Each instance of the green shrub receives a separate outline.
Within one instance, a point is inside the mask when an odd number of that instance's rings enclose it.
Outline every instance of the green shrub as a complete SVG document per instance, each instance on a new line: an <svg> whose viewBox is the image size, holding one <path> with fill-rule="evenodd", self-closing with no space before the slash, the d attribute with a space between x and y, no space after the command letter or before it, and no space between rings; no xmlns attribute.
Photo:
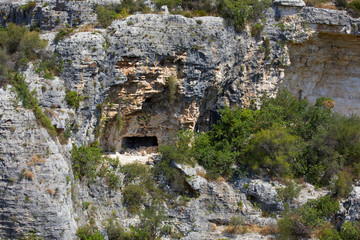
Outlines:
<svg viewBox="0 0 360 240"><path fill-rule="evenodd" d="M75 109L79 108L80 104L80 103L84 98L83 96L79 96L77 92L75 91L67 91L66 95L65 96L65 100L69 106Z"/></svg>
<svg viewBox="0 0 360 240"><path fill-rule="evenodd" d="M22 51L25 57L30 60L34 60L38 58L40 56L38 55L41 50L45 49L46 45L47 45L45 41L40 39L39 34L38 32L26 32L20 42L18 48L21 52Z"/></svg>
<svg viewBox="0 0 360 240"><path fill-rule="evenodd" d="M335 199L333 198L329 195L325 196L318 199L314 200L309 200L300 210L301 215L302 217L303 223L314 227L316 226L320 226L324 221L332 218L339 209L339 202Z"/></svg>
<svg viewBox="0 0 360 240"><path fill-rule="evenodd" d="M123 190L123 202L127 207L128 211L131 213L135 213L139 211L141 207L141 206L144 201L146 197L146 193L143 188L144 187L133 184L128 184Z"/></svg>
<svg viewBox="0 0 360 240"><path fill-rule="evenodd" d="M228 0L219 0L219 12L221 16L225 18L230 25L234 26L236 30L243 30L245 26L246 22L254 22L258 19L264 18L263 11L270 6L271 2L267 0L260 1L258 0L248 0L244 1Z"/></svg>
<svg viewBox="0 0 360 240"><path fill-rule="evenodd" d="M142 164L136 163L121 166L120 170L124 175L124 183L125 187L123 188L124 200L123 198L124 203L128 208L129 212L134 213L138 212L143 204L146 204L148 199L150 199L152 204L156 204L164 201L165 195L163 191L157 188L152 171L148 166Z"/></svg>
<svg viewBox="0 0 360 240"><path fill-rule="evenodd" d="M284 188L278 189L278 197L282 200L286 202L288 201L292 201L293 199L298 197L300 193L301 189L301 187L296 184L292 182Z"/></svg>
<svg viewBox="0 0 360 240"><path fill-rule="evenodd" d="M287 211L283 213L283 218L282 218L279 220L278 221L279 237L277 237L281 240L286 240L291 239L291 237L294 233L294 223L291 218L291 216L289 210L287 210Z"/></svg>
<svg viewBox="0 0 360 240"><path fill-rule="evenodd" d="M176 91L178 86L178 82L176 78L172 76L167 78L167 85L169 89L169 99L172 104L174 101Z"/></svg>
<svg viewBox="0 0 360 240"><path fill-rule="evenodd" d="M152 177L151 176L147 166L139 163L131 163L133 164L129 164L121 166L121 172L125 175L124 178L124 183L127 184L135 183L139 181L145 181Z"/></svg>
<svg viewBox="0 0 360 240"><path fill-rule="evenodd" d="M9 23L9 24L6 29L5 35L3 35L1 36L6 38L0 42L5 42L8 53L12 54L20 50L19 46L24 36L28 31L26 27L24 26L17 26L13 23Z"/></svg>
<svg viewBox="0 0 360 240"><path fill-rule="evenodd" d="M119 111L116 117L117 125L118 135L120 135L121 127L122 129L123 120L121 116L121 114Z"/></svg>
<svg viewBox="0 0 360 240"><path fill-rule="evenodd" d="M161 162L156 163L154 167L154 173L156 177L160 179L163 178L168 186L170 186L173 191L178 194L185 195L190 195L188 186L187 185L185 178L178 170L174 168L172 163L170 159L168 158L162 158ZM165 151L177 151L171 146L173 145L164 145L166 146L162 146L160 151L163 151L163 155Z"/></svg>
<svg viewBox="0 0 360 240"><path fill-rule="evenodd" d="M233 171L232 166L235 162L237 153L233 151L231 144L226 140L214 142L211 142L208 135L204 134L201 134L197 136L194 147L194 156L202 166L206 169L208 173L208 177L213 178L217 178L221 176L227 177L231 177Z"/></svg>
<svg viewBox="0 0 360 240"><path fill-rule="evenodd" d="M336 7L339 9L344 9L346 8L348 4L347 0L336 0L335 3Z"/></svg>
<svg viewBox="0 0 360 240"><path fill-rule="evenodd" d="M164 207L159 207L149 206L151 207L147 207L141 212L140 217L140 223L138 227L138 228L142 229L145 233L149 235L149 239L157 239L161 237L163 228L162 229L163 223L166 219L167 221L167 217L163 208Z"/></svg>
<svg viewBox="0 0 360 240"><path fill-rule="evenodd" d="M170 9L168 10L170 10L177 6L181 6L182 2L182 0L155 0L154 3L156 4L157 8L159 8L165 5Z"/></svg>
<svg viewBox="0 0 360 240"><path fill-rule="evenodd" d="M116 13L115 12L115 11L109 9L109 8L102 6L98 6L96 9L97 16L97 20L99 23L101 25L106 28L107 27L110 25L115 18Z"/></svg>
<svg viewBox="0 0 360 240"><path fill-rule="evenodd" d="M35 8L36 6L36 1L29 1L28 3L22 6L20 6L20 9L26 12L27 11L29 11Z"/></svg>
<svg viewBox="0 0 360 240"><path fill-rule="evenodd" d="M235 226L239 226L244 224L245 222L244 218L241 216L233 216L230 220L230 225Z"/></svg>
<svg viewBox="0 0 360 240"><path fill-rule="evenodd" d="M63 28L65 29L60 29L56 35L55 36L54 41L53 39L54 43L58 43L59 41L63 39L67 36L71 34L73 31L73 29L71 28Z"/></svg>
<svg viewBox="0 0 360 240"><path fill-rule="evenodd" d="M264 29L264 25L261 23L256 23L252 26L251 31L251 36L252 36L258 39L260 38L260 35L263 29Z"/></svg>
<svg viewBox="0 0 360 240"><path fill-rule="evenodd" d="M35 72L39 74L46 79L54 79L54 76L58 76L63 70L63 63L62 59L58 55L54 54L53 55L46 59L39 62L35 70Z"/></svg>
<svg viewBox="0 0 360 240"><path fill-rule="evenodd" d="M360 239L360 235L359 228L355 226L355 224L351 222L347 221L345 221L341 227L340 234L341 239L344 240L355 240Z"/></svg>
<svg viewBox="0 0 360 240"><path fill-rule="evenodd" d="M82 209L84 210L88 209L89 205L90 207L91 202L86 201L82 203Z"/></svg>
<svg viewBox="0 0 360 240"><path fill-rule="evenodd" d="M121 184L121 180L119 175L118 175L112 171L110 171L106 176L108 186L110 187L108 188L115 190L119 188Z"/></svg>
<svg viewBox="0 0 360 240"><path fill-rule="evenodd" d="M344 171L340 171L337 175L336 177L330 185L330 189L331 189L334 195L339 197L346 198L349 196L352 190L352 180L350 176Z"/></svg>
<svg viewBox="0 0 360 240"><path fill-rule="evenodd" d="M103 240L105 239L100 232L101 231L95 230L97 229L92 226L88 225L84 225L86 226L79 227L76 234L77 236L80 240Z"/></svg>
<svg viewBox="0 0 360 240"><path fill-rule="evenodd" d="M58 135L55 128L52 124L50 119L44 114L42 110L38 104L38 102L35 96L35 92L29 92L27 83L25 82L25 78L20 74L16 74L11 75L11 79L10 82L15 89L17 93L17 94L22 101L24 107L32 110L33 111L37 121L42 127L46 128L49 134L54 138Z"/></svg>
<svg viewBox="0 0 360 240"><path fill-rule="evenodd" d="M360 0L356 0L349 2L347 5L347 10L350 14L352 17L356 18L360 17Z"/></svg>
<svg viewBox="0 0 360 240"><path fill-rule="evenodd" d="M259 167L268 169L272 175L283 176L291 176L291 164L296 161L298 154L299 150L301 150L302 142L301 138L293 135L287 132L286 128L276 125L275 125L267 129L261 130L253 135L253 137L247 146L245 150L244 159L253 169L258 169Z"/></svg>
<svg viewBox="0 0 360 240"><path fill-rule="evenodd" d="M322 231L321 235L320 240L342 240L338 232L333 228L329 227L325 227Z"/></svg>
<svg viewBox="0 0 360 240"><path fill-rule="evenodd" d="M102 150L99 146L98 142L93 143L87 146L83 145L79 147L73 144L73 148L71 152L72 162L73 171L75 178L82 179L83 177L87 177L88 178L92 181L95 179L96 175L97 165L103 162L102 154Z"/></svg>

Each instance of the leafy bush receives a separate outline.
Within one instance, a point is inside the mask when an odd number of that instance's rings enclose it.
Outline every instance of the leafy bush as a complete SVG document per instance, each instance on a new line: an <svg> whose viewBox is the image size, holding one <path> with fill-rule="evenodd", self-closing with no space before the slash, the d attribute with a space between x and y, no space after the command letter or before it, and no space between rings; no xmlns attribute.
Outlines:
<svg viewBox="0 0 360 240"><path fill-rule="evenodd" d="M155 176L160 179L164 179L164 182L171 187L172 191L173 191L178 194L185 195L189 195L188 188L186 181L183 175L178 170L174 168L172 163L170 159L168 158L163 158L160 162L156 163L154 167L154 172ZM167 145L160 148L164 155L164 151L176 151L171 145Z"/></svg>
<svg viewBox="0 0 360 240"><path fill-rule="evenodd" d="M61 58L58 55L54 54L53 55L46 59L39 62L35 70L35 72L39 74L46 79L54 79L54 76L56 76L60 74L63 70L63 62Z"/></svg>
<svg viewBox="0 0 360 240"><path fill-rule="evenodd" d="M341 240L341 238L338 232L333 228L330 227L326 227L322 229L320 240Z"/></svg>
<svg viewBox="0 0 360 240"><path fill-rule="evenodd" d="M170 9L172 9L177 6L181 6L183 1L181 0L155 0L154 2L159 9L161 9L159 8L165 5Z"/></svg>
<svg viewBox="0 0 360 240"><path fill-rule="evenodd" d="M119 188L121 184L120 176L115 173L116 172L110 171L106 176L108 186L110 187L108 188L115 190Z"/></svg>
<svg viewBox="0 0 360 240"><path fill-rule="evenodd" d="M145 181L152 177L151 176L147 166L144 165L139 163L131 163L133 164L129 164L121 166L121 171L124 175L124 183L127 184L135 183L139 181Z"/></svg>
<svg viewBox="0 0 360 240"><path fill-rule="evenodd" d="M293 199L298 197L300 193L301 189L301 187L296 184L292 182L293 183L288 184L285 188L278 189L278 197L282 200L286 202L288 201L292 201Z"/></svg>
<svg viewBox="0 0 360 240"><path fill-rule="evenodd" d="M106 28L107 27L111 24L114 19L119 19L127 17L130 14L132 14L136 12L141 12L146 13L150 11L150 10L144 2L143 0L136 0L138 1L130 0L123 0L120 4L116 5L108 6L105 7L100 5L96 9L97 15L97 19L100 24L101 25Z"/></svg>
<svg viewBox="0 0 360 240"><path fill-rule="evenodd" d="M63 29L60 29L56 35L55 36L54 41L53 39L54 43L58 43L58 42L66 37L66 36L70 35L73 31L73 29L71 28L67 28Z"/></svg>
<svg viewBox="0 0 360 240"><path fill-rule="evenodd" d="M321 185L328 185L332 177L347 166L355 174L360 165L360 118L345 118L331 112L330 107L332 100L327 98L320 98L314 106L309 106L308 102L304 100L299 101L287 91L281 90L275 98L263 97L260 110L241 109L237 108L231 109L227 107L220 111L222 119L212 126L210 131L198 134L183 150L177 146L177 141L162 147L160 151L170 167L171 161L183 163L194 158L208 171L210 177L231 177L235 165L242 168L265 169L271 175L293 177L303 177L311 183Z"/></svg>
<svg viewBox="0 0 360 240"><path fill-rule="evenodd" d="M95 179L96 175L97 165L101 163L102 163L103 158L102 157L102 150L99 146L99 145L98 141L94 143L87 146L83 145L79 147L73 144L73 148L71 152L72 161L72 165L75 178L82 179L83 177L87 177L88 178L92 181Z"/></svg>
<svg viewBox="0 0 360 240"><path fill-rule="evenodd" d="M298 154L299 150L301 150L302 142L300 137L292 135L288 133L286 128L276 125L275 125L267 129L265 129L255 133L253 137L250 141L245 150L244 159L253 169L258 169L259 167L269 169L271 174L281 176L291 176L291 164L296 161Z"/></svg>
<svg viewBox="0 0 360 240"><path fill-rule="evenodd" d="M167 85L169 89L169 98L171 103L175 102L174 101L175 93L177 89L178 83L176 78L172 76L167 78Z"/></svg>
<svg viewBox="0 0 360 240"><path fill-rule="evenodd" d="M97 17L97 21L105 28L109 26L115 18L116 13L115 12L115 11L109 9L109 8L101 6L98 6L96 9Z"/></svg>
<svg viewBox="0 0 360 240"><path fill-rule="evenodd" d="M287 204L285 205L285 209L283 213L283 218L278 221L279 235L279 239L285 239L310 238L311 232L315 229L321 227L324 229L331 227L330 220L333 220L336 213L339 209L339 202L334 199L329 195L315 200L310 200L304 205L297 209L291 210ZM331 230L327 230L325 235L330 237L339 235Z"/></svg>
<svg viewBox="0 0 360 240"><path fill-rule="evenodd" d="M302 218L302 222L305 224L312 226L320 226L323 222L323 221L331 219L339 209L339 202L335 199L334 199L329 195L328 195L315 200L309 200L300 210L300 211Z"/></svg>
<svg viewBox="0 0 360 240"><path fill-rule="evenodd" d="M283 213L283 217L279 220L278 219L279 237L280 240L284 240L291 239L291 236L294 235L294 223L291 218L290 210L288 206L287 204Z"/></svg>
<svg viewBox="0 0 360 240"><path fill-rule="evenodd" d="M236 30L243 30L245 26L246 22L254 22L258 19L260 19L264 17L262 13L266 8L270 6L271 2L267 0L259 1L261 0L248 0L244 1L232 0L219 0L219 12L220 16L224 17L230 25L234 26Z"/></svg>
<svg viewBox="0 0 360 240"><path fill-rule="evenodd" d="M345 221L341 227L340 234L341 239L344 240L353 240L360 239L360 237L359 226L357 226L353 223L348 221Z"/></svg>
<svg viewBox="0 0 360 240"><path fill-rule="evenodd" d="M52 124L50 119L44 114L42 110L38 104L38 102L35 96L35 92L29 92L27 83L25 82L25 78L20 74L15 74L11 75L11 79L10 82L15 89L19 97L22 101L24 107L30 109L33 111L38 123L43 127L47 129L48 133L54 138L56 137L57 133L55 128Z"/></svg>
<svg viewBox="0 0 360 240"><path fill-rule="evenodd" d="M352 180L350 176L344 171L340 171L337 175L336 177L330 185L330 189L331 189L334 195L339 197L346 198L349 196L352 190Z"/></svg>
<svg viewBox="0 0 360 240"><path fill-rule="evenodd" d="M84 98L83 96L79 96L77 92L75 91L67 91L66 95L65 96L65 100L69 106L75 109L79 108L80 104L80 103Z"/></svg>
<svg viewBox="0 0 360 240"><path fill-rule="evenodd" d="M141 212L140 217L140 223L138 227L139 228L141 229L149 235L149 239L156 239L162 235L162 224L166 219L167 221L167 217L163 208L164 207L157 207L151 206L146 208Z"/></svg>
<svg viewBox="0 0 360 240"><path fill-rule="evenodd" d="M109 219L109 222L107 226L107 232L109 240L140 240L159 239L163 234L162 228L162 224L165 219L163 211L153 207L149 207L142 211L140 215L140 223L135 226L130 226L130 231L126 231L119 223L114 221L113 219Z"/></svg>
<svg viewBox="0 0 360 240"><path fill-rule="evenodd" d="M152 171L150 170L148 166L136 163L121 166L121 172L125 175L124 179L124 183L125 187L123 189L124 198L123 199L124 203L128 208L129 212L134 213L138 213L142 205L146 203L148 199L151 199L151 203L156 205L164 200L165 194L161 190L156 187L156 183L153 177Z"/></svg>
<svg viewBox="0 0 360 240"><path fill-rule="evenodd" d="M211 142L208 135L204 134L197 135L196 141L194 147L194 156L202 166L204 166L208 173L208 177L213 178L217 178L221 176L231 177L232 171L232 166L235 162L236 157L237 153L233 151L231 144L226 140L214 142Z"/></svg>
<svg viewBox="0 0 360 240"><path fill-rule="evenodd" d="M128 184L123 190L123 201L127 208L130 213L135 213L139 211L141 206L145 199L146 195L146 194L143 187L138 185L132 184Z"/></svg>
<svg viewBox="0 0 360 240"><path fill-rule="evenodd" d="M194 194L189 192L188 193L189 188L183 175L173 166L173 162L180 164L189 164L193 166L194 162L191 145L194 138L194 134L190 131L179 131L177 135L172 144L163 145L158 149L162 157L161 161L155 164L154 169L154 173L156 177L160 179L164 179L166 183L170 185L171 189L176 193L184 195Z"/></svg>
<svg viewBox="0 0 360 240"><path fill-rule="evenodd" d="M0 45L9 55L14 55L15 65L16 67L20 66L23 62L27 63L30 60L34 60L40 57L42 52L46 45L46 41L41 39L38 32L29 32L25 26L18 26L13 23L9 23L6 29L0 30Z"/></svg>
<svg viewBox="0 0 360 240"><path fill-rule="evenodd" d="M84 225L86 226L79 227L76 234L80 240L103 240L105 239L100 232L101 231L95 230L97 229L92 226L88 225Z"/></svg>
<svg viewBox="0 0 360 240"><path fill-rule="evenodd" d="M29 1L28 3L22 6L20 6L20 9L26 12L27 11L29 11L35 8L36 6L36 1Z"/></svg>
<svg viewBox="0 0 360 240"><path fill-rule="evenodd" d="M350 14L352 17L356 18L360 17L360 0L356 0L349 2L347 5L347 10Z"/></svg>

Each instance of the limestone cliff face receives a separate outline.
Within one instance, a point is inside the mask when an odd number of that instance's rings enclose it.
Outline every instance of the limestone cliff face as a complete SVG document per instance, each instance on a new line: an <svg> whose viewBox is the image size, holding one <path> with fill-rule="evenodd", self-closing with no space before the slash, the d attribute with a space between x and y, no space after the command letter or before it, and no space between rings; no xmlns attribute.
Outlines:
<svg viewBox="0 0 360 240"><path fill-rule="evenodd" d="M359 96L358 91L359 87L360 71L359 65L360 61L360 43L359 20L353 20L344 13L340 13L336 11L324 10L316 10L310 15L304 14L310 10L306 8L303 14L302 12L303 21L308 22L308 27L313 29L313 33L307 41L301 42L291 41L288 46L291 64L285 70L285 76L282 83L290 90L300 98L307 98L311 103L315 103L316 99L324 96L329 97L335 100L335 111L345 115L356 114L360 114ZM335 13L339 14L337 18L331 18ZM319 17L317 20L315 16Z"/></svg>
<svg viewBox="0 0 360 240"><path fill-rule="evenodd" d="M205 130L218 118L218 107L226 104L248 106L252 100L256 102L261 94L266 92L272 94L282 77L282 68L273 68L269 56L265 56L263 41L257 41L246 33L238 34L231 29L224 27L222 18L208 17L189 19L181 16L167 15L153 15L135 15L121 21L114 21L108 31L79 32L53 46L64 58L66 62L71 62L63 76L66 86L77 91L88 98L82 107L91 111L80 111L79 117L84 116L84 122L89 121L90 126L98 125L101 129L101 142L107 149L121 150L122 137L137 137L155 136L160 144L166 142L171 135L182 128ZM101 103L103 108L102 115L96 122L96 108ZM283 55L284 51L281 50L271 56ZM120 129L117 121L121 118L122 123Z"/></svg>
<svg viewBox="0 0 360 240"><path fill-rule="evenodd" d="M188 18L172 15L138 14L115 22L106 30L83 25L57 43L53 42L57 29L62 27L96 23L94 8L99 1L39 1L36 8L28 12L22 12L19 8L25 1L0 1L2 24L12 21L43 29L42 37L49 40L49 48L63 56L65 70L60 76L50 81L38 77L31 66L24 74L31 90L36 90L39 103L59 131L74 125L72 141L78 145L99 139L102 146L109 151L120 151L128 138L137 137L156 138L156 144L166 143L178 129L187 128L199 131L205 130L219 118L219 109L225 105L240 106L258 105L260 96L265 93L273 96L282 85L301 97L313 102L317 97L326 96L335 99L335 110L343 114L360 113L359 97L360 61L359 20L350 18L345 12L299 6L275 5L266 12L266 25L261 36L252 37L249 29L238 34L224 24L221 18L214 17ZM8 87L7 91L0 88L0 170L2 174L0 184L0 237L8 238L17 237L34 229L41 233L45 239L74 239L77 225L82 225L90 218L94 218L96 225L103 229L101 224L114 209L127 226L134 220L127 217L121 202L121 192L110 191L102 181L90 187L73 180L70 159L71 142L63 146L36 124L34 115L22 107ZM248 204L245 195L255 195L262 204L281 210L282 204L276 204L276 190L270 183L250 184L251 188L246 190L242 183L233 185L225 183L209 182L198 176L194 185L198 187L201 197L192 200L186 208L168 210L188 239L209 239L222 237L221 229L231 216L240 213L247 216L247 221L261 225L272 224L276 221L272 218L257 222L259 213ZM77 110L69 109L64 100L67 89L76 91L85 98ZM91 201L95 207L96 213L83 211L80 203L85 201ZM241 212L235 205L241 200L245 202L245 209ZM214 212L209 216L209 207ZM261 190L264 194L256 195Z"/></svg>
<svg viewBox="0 0 360 240"><path fill-rule="evenodd" d="M0 134L1 138L0 151L1 155L0 162L1 179L0 184L1 193L0 232L1 238L17 238L35 230L41 233L45 239L71 239L77 227L72 210L73 206L70 189L72 176L68 159L69 155L69 146L62 146L52 139L46 130L38 127L34 114L29 110L22 108L15 95L10 89L0 89Z"/></svg>

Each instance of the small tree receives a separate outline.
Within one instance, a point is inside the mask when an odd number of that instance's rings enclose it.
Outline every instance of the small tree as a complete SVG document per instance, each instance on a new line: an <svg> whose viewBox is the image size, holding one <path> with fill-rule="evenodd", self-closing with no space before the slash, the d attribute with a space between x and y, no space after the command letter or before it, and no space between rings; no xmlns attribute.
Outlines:
<svg viewBox="0 0 360 240"><path fill-rule="evenodd" d="M116 13L108 8L107 7L99 6L96 9L97 15L97 19L100 24L105 28L109 26L115 18Z"/></svg>
<svg viewBox="0 0 360 240"><path fill-rule="evenodd" d="M78 147L74 144L71 153L73 170L75 178L82 179L83 177L87 177L91 180L94 180L96 176L97 165L101 163L103 159L102 156L102 150L99 146L99 145L98 141L92 144L87 146L85 145Z"/></svg>

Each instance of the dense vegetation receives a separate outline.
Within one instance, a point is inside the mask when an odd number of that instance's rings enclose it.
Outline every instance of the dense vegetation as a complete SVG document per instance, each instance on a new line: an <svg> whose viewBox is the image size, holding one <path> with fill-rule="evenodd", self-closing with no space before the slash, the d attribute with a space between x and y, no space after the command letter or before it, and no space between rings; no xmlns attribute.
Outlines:
<svg viewBox="0 0 360 240"><path fill-rule="evenodd" d="M26 68L28 63L31 61L38 65L37 71L40 75L44 73L46 78L52 78L54 74L58 74L62 69L58 67L62 60L58 57L45 51L46 41L40 39L38 32L31 32L24 26L18 26L10 22L7 27L0 29L0 86L6 86L9 82L13 86L24 107L32 110L39 124L47 129L49 133L53 138L57 136L57 133L49 118L44 114L37 101L35 91L31 92L28 89L28 85L20 72L22 69Z"/></svg>
<svg viewBox="0 0 360 240"><path fill-rule="evenodd" d="M166 5L170 8L171 12L175 14L181 14L187 17L202 16L211 15L223 17L229 25L234 26L236 30L242 30L245 26L246 23L251 23L253 28L262 28L262 22L264 19L263 11L270 6L270 0L247 0L243 1L235 0L218 0L214 1L208 0L199 0L195 1L185 0L154 0L158 11L160 10L161 6ZM120 19L139 11L145 13L149 12L150 10L144 3L144 1L140 0L136 1L132 0L124 0L121 4L107 7L99 6L96 9L98 22L105 27L109 26L114 19Z"/></svg>
<svg viewBox="0 0 360 240"><path fill-rule="evenodd" d="M215 178L222 177L230 180L240 175L253 174L285 179L303 179L319 187L324 186L330 188L331 194L309 202L298 209L285 211L283 219L279 221L280 238L285 239L303 237L308 238L315 230L320 231L319 235L323 239L331 239L335 235L340 237L333 239L358 239L343 237L347 234L359 236L360 232L359 224L347 223L348 228L343 228L339 231L334 230L336 212L339 210L339 199L348 197L352 189L353 180L358 179L360 172L360 118L356 116L345 117L332 112L334 101L329 98L319 98L314 105L310 105L306 100L298 100L288 92L283 90L278 93L276 98L263 97L260 109L248 108L232 108L227 107L221 110L221 120L205 133L194 134L189 131L181 131L174 142L160 147L160 151L162 155L161 170L171 186L177 177L168 173L168 167L174 162L185 164L192 164L196 162L206 169L208 178ZM279 201L289 202L298 195L300 190L299 186L290 182L287 187L278 190Z"/></svg>
<svg viewBox="0 0 360 240"><path fill-rule="evenodd" d="M354 116L348 117L341 116L331 112L334 103L331 99L325 98L318 99L315 105L311 106L306 100L299 101L288 92L280 91L276 98L263 97L261 109L253 110L242 108L231 109L227 107L221 111L221 121L214 125L209 132L197 134L191 141L188 148L184 150L177 145L182 144L180 140L170 145L163 146L160 151L167 159L171 154L171 160L181 163L189 156L194 156L198 163L206 168L210 177L215 178L221 176L230 179L233 174L240 171L245 171L257 173L264 173L276 177L305 178L308 182L320 186L329 185L334 177L342 182L333 182L334 193L343 196L346 188L343 184L349 184L351 180L359 175L360 157L360 119Z"/></svg>

